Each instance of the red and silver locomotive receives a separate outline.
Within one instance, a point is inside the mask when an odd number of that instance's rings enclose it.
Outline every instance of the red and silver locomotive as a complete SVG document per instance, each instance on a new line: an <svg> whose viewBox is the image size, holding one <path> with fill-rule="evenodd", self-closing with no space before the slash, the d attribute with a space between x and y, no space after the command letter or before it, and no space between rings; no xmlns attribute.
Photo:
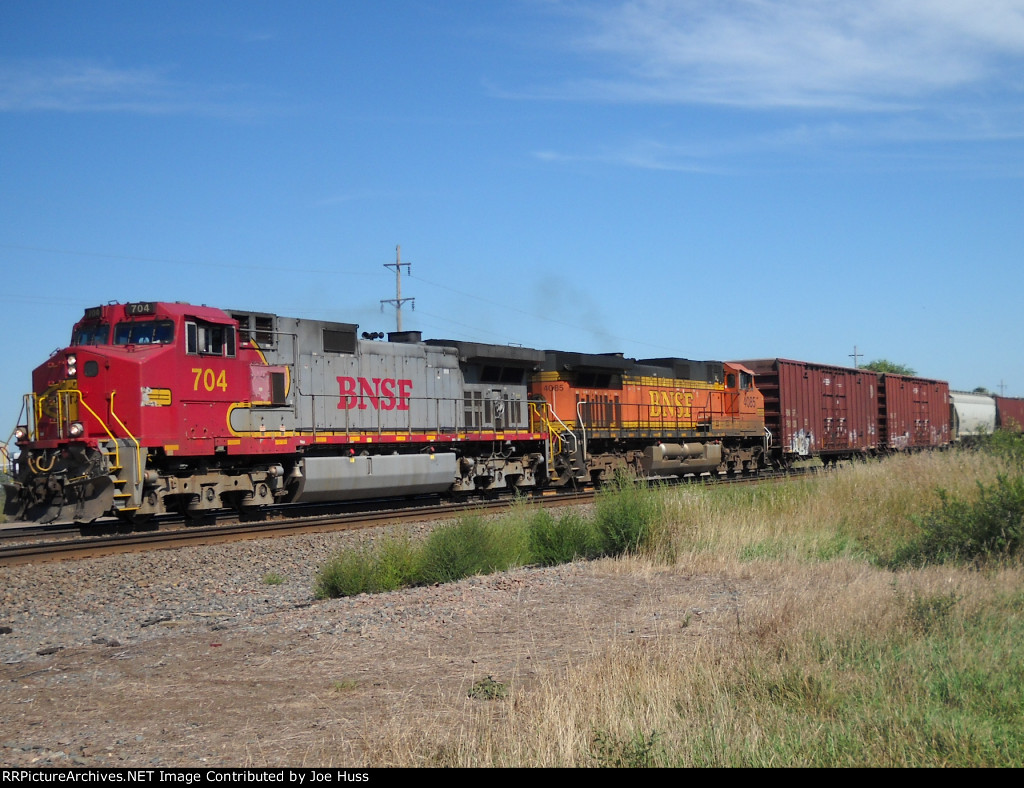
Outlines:
<svg viewBox="0 0 1024 788"><path fill-rule="evenodd" d="M29 519L88 521L110 514L132 519L168 511L198 512L269 504L533 486L543 465L544 434L530 428L526 375L544 356L536 351L480 345L461 357L459 347L423 344L415 332L391 336L389 343L358 338L356 325L306 320L177 303L143 302L90 308L74 328L71 346L57 352L33 373L33 393L27 397L28 421L18 428L18 466L14 483L7 486L6 512Z"/></svg>

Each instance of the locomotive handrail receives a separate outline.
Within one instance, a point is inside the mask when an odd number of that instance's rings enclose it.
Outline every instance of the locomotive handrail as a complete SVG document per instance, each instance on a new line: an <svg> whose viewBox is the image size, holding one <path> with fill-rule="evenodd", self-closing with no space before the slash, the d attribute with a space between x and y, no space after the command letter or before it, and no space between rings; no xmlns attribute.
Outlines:
<svg viewBox="0 0 1024 788"><path fill-rule="evenodd" d="M25 438L29 441L35 440L36 436L36 423L34 407L30 405L30 397L35 398L34 393L22 395L22 402L16 422L16 425L20 422L23 414L26 416L26 428L28 432ZM17 429L17 425L12 431L4 445L6 447Z"/></svg>
<svg viewBox="0 0 1024 788"><path fill-rule="evenodd" d="M78 398L78 402L86 409L103 429L114 444L114 456L116 465L120 466L120 447L116 438L104 420L91 407L85 400L80 391L76 389L66 389L60 393L65 397L72 394ZM135 439L116 415L113 411L113 400L114 392L111 392L111 413L128 435L136 444L136 450L138 453L140 445L139 441ZM141 469L137 462L137 470L141 481ZM137 454L137 460L141 456Z"/></svg>
<svg viewBox="0 0 1024 788"><path fill-rule="evenodd" d="M545 459L549 469L553 467L554 456L563 451L563 445L567 442L562 435L571 437L573 443L570 452L575 454L579 446L576 434L562 421L558 415L551 410L549 403L528 402L529 407L543 424L546 432L549 436L548 447L549 456ZM542 411L550 415L562 427L561 431L552 428L552 420L546 416Z"/></svg>
<svg viewBox="0 0 1024 788"><path fill-rule="evenodd" d="M564 432L558 433L560 442L567 442L563 436L571 439L572 446L570 450L571 452L575 452L579 447L579 440L577 435L560 418L557 414L552 414L557 422L563 427Z"/></svg>
<svg viewBox="0 0 1024 788"><path fill-rule="evenodd" d="M558 437L559 443L567 442L563 439L563 435L570 437L573 444L571 450L573 453L579 448L578 441L578 437L572 429L565 424L557 414L550 410L546 402L545 407L553 418L562 428L562 432L555 431L554 434ZM549 425L551 420L546 420Z"/></svg>
<svg viewBox="0 0 1024 788"><path fill-rule="evenodd" d="M1 470L13 474L14 468L13 461L7 448L12 438L14 438L17 430L17 426L20 421L23 414L32 412L28 405L29 395L25 394L22 398L22 405L16 421L16 425L12 430L8 437L0 447L0 451L5 459ZM28 423L25 425L29 433L25 437L29 440L34 439L34 424Z"/></svg>
<svg viewBox="0 0 1024 788"><path fill-rule="evenodd" d="M110 396L110 415L114 418L124 431L127 436L135 443L136 463L136 483L141 483L142 479L141 448L140 442L124 424L114 410L114 396L117 391L111 391Z"/></svg>
<svg viewBox="0 0 1024 788"><path fill-rule="evenodd" d="M587 445L586 432L586 426L583 417L581 408L585 405L589 406L589 402L585 400L581 400L577 404L576 410L577 422L580 426L582 437L583 452L586 456Z"/></svg>

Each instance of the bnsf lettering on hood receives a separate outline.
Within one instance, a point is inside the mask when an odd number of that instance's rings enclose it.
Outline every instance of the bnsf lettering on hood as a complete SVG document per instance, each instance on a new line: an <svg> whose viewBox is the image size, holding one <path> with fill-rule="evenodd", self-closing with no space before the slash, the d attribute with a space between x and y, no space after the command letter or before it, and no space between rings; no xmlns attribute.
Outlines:
<svg viewBox="0 0 1024 788"><path fill-rule="evenodd" d="M375 409L386 410L409 410L409 397L414 383L411 379L373 378L337 376L340 389L339 409L365 409L371 406Z"/></svg>

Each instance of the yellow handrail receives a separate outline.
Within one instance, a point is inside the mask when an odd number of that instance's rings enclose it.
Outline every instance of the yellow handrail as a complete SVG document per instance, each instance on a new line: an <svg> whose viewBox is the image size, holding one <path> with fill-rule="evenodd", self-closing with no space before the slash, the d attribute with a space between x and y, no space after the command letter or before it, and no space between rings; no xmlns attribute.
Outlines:
<svg viewBox="0 0 1024 788"><path fill-rule="evenodd" d="M114 418L124 431L127 436L135 443L136 461L136 482L141 484L142 478L141 455L141 447L140 443L128 429L114 411L114 396L116 392L112 391L110 395L110 415Z"/></svg>
<svg viewBox="0 0 1024 788"><path fill-rule="evenodd" d="M76 389L68 389L65 393L73 392L78 398L80 403L93 417L98 422L114 444L115 458L115 463L120 467L119 452L119 448L117 440L102 418L95 412L85 400L80 391Z"/></svg>
<svg viewBox="0 0 1024 788"><path fill-rule="evenodd" d="M568 426L555 414L551 411L549 403L543 402L538 403L530 402L529 405L531 410L543 427L549 438L547 443L548 449L548 455L545 460L550 473L553 473L554 458L563 451L565 442L562 433L568 433L576 441L576 436ZM553 416L553 420L548 416Z"/></svg>

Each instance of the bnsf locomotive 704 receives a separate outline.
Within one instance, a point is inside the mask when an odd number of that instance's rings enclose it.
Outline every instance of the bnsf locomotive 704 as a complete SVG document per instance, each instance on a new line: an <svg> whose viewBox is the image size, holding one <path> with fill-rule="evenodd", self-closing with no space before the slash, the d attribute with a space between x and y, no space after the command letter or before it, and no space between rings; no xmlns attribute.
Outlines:
<svg viewBox="0 0 1024 788"><path fill-rule="evenodd" d="M316 502L430 494L465 494L595 482L621 468L654 478L757 470L765 463L764 403L750 371L741 364L668 358L637 361L616 355L588 355L443 340L421 341L418 332L392 333L385 342L359 335L355 325L175 303L143 302L90 307L73 329L71 344L36 369L17 432L18 457L6 493L5 513L21 520L88 522L108 515L133 520L164 512L201 513L224 508L243 510L275 503Z"/></svg>

